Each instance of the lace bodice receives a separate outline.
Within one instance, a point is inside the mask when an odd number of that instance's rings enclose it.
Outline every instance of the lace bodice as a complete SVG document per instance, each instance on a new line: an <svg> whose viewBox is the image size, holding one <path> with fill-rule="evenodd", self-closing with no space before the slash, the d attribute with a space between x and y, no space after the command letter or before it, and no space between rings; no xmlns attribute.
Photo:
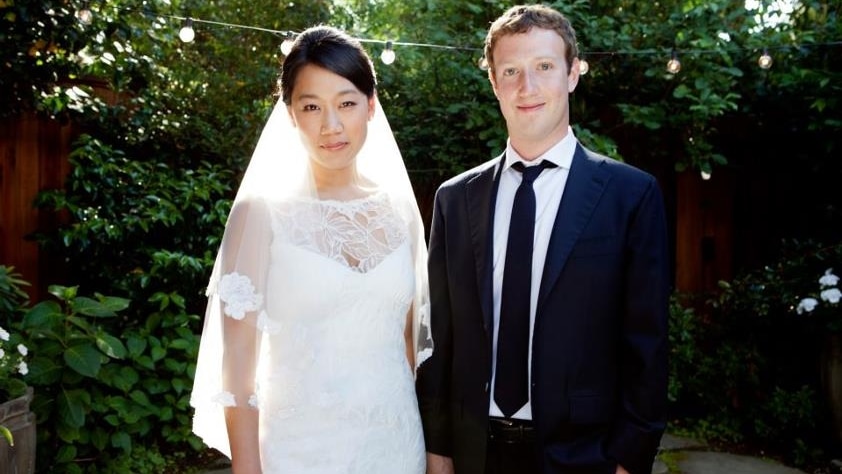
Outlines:
<svg viewBox="0 0 842 474"><path fill-rule="evenodd" d="M348 201L324 200L297 200L280 207L277 211L277 219L273 219L274 233L277 238L296 246L307 249L347 266L355 271L366 272L372 269L407 239L407 225L399 219L392 209L385 194L374 194L364 198Z"/></svg>

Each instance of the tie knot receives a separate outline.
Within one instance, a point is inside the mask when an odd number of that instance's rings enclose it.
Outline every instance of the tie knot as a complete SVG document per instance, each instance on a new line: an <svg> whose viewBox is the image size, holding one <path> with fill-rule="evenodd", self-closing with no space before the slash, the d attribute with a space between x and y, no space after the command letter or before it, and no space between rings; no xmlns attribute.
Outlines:
<svg viewBox="0 0 842 474"><path fill-rule="evenodd" d="M523 182L530 184L539 176L544 169L555 167L555 164L547 160L543 160L536 165L530 166L526 166L523 162L519 161L513 163L512 168L522 173L523 177L522 178Z"/></svg>

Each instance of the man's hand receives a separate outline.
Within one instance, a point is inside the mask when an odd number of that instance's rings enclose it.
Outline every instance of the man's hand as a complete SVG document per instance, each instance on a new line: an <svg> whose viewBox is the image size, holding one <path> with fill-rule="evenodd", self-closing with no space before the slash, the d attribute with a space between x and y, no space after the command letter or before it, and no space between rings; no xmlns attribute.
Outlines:
<svg viewBox="0 0 842 474"><path fill-rule="evenodd" d="M618 464L616 468L616 474L629 474L629 472L624 468Z"/></svg>
<svg viewBox="0 0 842 474"><path fill-rule="evenodd" d="M426 474L455 474L452 458L439 455L433 453L427 452L426 456L427 462Z"/></svg>

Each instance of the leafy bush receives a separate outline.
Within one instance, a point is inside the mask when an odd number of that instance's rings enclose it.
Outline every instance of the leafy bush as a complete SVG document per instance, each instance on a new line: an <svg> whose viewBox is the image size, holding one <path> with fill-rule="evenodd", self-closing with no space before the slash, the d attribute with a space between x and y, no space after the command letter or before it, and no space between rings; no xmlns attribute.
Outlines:
<svg viewBox="0 0 842 474"><path fill-rule="evenodd" d="M69 214L69 223L51 234L41 234L40 241L43 246L64 257L67 268L73 272L73 281L83 288L127 295L131 300L144 301L153 293L179 288L191 296L201 294L201 283L208 272L228 210L233 174L219 166L203 163L195 169L182 169L163 162L132 159L123 151L85 134L78 141L70 157L73 168L65 189L41 193L38 203L41 207Z"/></svg>
<svg viewBox="0 0 842 474"><path fill-rule="evenodd" d="M115 466L128 464L141 453L159 452L157 446L169 446L170 451L191 447L197 450L202 444L190 431L189 389L192 383L199 341L190 327L199 317L185 314L183 298L175 294L157 294L151 299L158 307L141 326L129 325L121 313L129 307L129 299L97 295L93 298L78 295L76 287L51 286L49 290L59 301L43 301L27 311L21 326L33 347L34 356L28 382L36 388L33 409L38 416L39 468L57 473L114 472ZM106 330L105 321L118 322L111 327L125 326L119 333ZM136 467L122 472L141 472ZM148 461L138 460L141 466Z"/></svg>
<svg viewBox="0 0 842 474"><path fill-rule="evenodd" d="M713 440L747 443L788 454L790 462L803 463L832 448L827 404L819 395L822 391L818 369L821 341L827 326L817 324L796 313L795 308L801 297L816 286L816 277L836 262L842 262L842 243L822 245L817 242L785 242L781 258L773 264L720 284L720 291L693 311L674 302L670 320L671 364L670 399L680 428Z"/></svg>

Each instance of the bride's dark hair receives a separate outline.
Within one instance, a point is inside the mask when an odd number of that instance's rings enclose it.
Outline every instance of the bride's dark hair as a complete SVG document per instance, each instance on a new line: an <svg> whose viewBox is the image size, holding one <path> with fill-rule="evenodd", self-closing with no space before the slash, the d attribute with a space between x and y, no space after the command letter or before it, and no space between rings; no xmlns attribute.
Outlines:
<svg viewBox="0 0 842 474"><path fill-rule="evenodd" d="M362 47L359 42L340 30L329 26L317 26L308 29L299 34L294 43L290 52L283 61L280 82L280 89L283 102L288 105L291 103L291 96L298 74L303 67L311 64L328 70L347 79L369 98L375 94L376 79L371 59Z"/></svg>

